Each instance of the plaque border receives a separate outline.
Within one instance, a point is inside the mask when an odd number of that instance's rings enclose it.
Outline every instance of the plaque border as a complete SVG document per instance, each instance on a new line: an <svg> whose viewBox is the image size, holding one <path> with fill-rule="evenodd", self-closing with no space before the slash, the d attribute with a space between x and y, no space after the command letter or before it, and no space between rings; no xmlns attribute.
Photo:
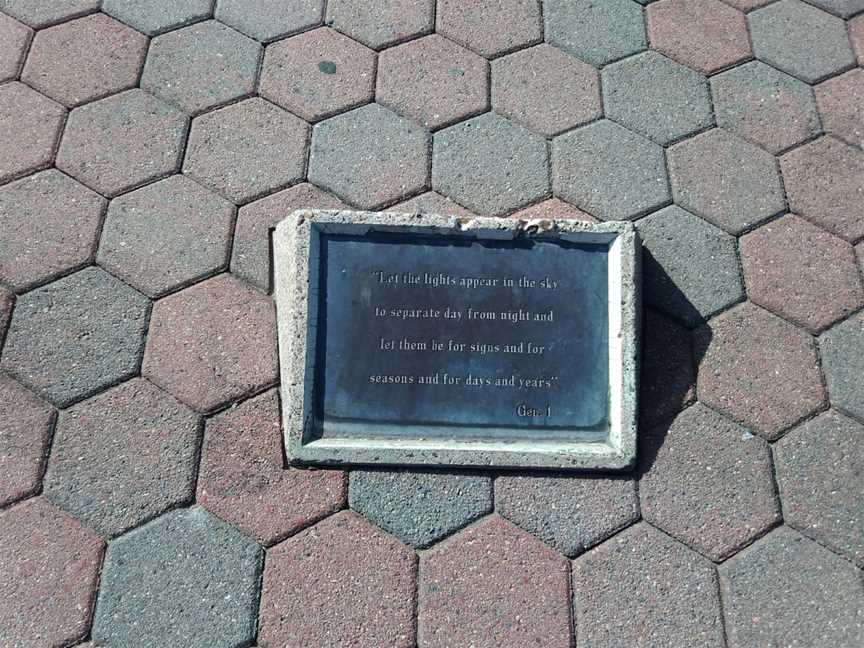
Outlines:
<svg viewBox="0 0 864 648"><path fill-rule="evenodd" d="M281 383L282 428L287 459L292 464L341 465L411 465L483 468L537 468L565 470L626 470L635 464L638 409L638 360L641 305L640 285L641 247L636 228L628 220L595 224L569 219L535 219L531 220L338 210L297 210L278 224L273 233L274 294L276 302ZM498 439L482 440L371 438L311 438L314 387L315 347L316 273L310 276L310 267L317 269L317 236L322 232L362 235L373 231L460 236L502 240L532 237L549 240L561 239L589 243L609 243L609 336L610 432L605 441Z"/></svg>

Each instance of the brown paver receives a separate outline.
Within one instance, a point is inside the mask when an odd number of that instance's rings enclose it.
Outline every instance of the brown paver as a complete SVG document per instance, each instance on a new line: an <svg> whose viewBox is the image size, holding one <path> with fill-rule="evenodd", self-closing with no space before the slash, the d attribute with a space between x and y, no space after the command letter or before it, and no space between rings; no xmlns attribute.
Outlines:
<svg viewBox="0 0 864 648"><path fill-rule="evenodd" d="M741 259L750 299L761 306L805 328L815 334L864 305L864 292L853 249L850 244L801 218L791 214L767 224L741 238L740 243Z"/></svg>
<svg viewBox="0 0 864 648"><path fill-rule="evenodd" d="M540 3L536 0L477 0L467 3L456 0L439 0L437 4L436 21L437 32L470 49L488 58L494 57L521 47L539 42L543 36L541 21Z"/></svg>
<svg viewBox="0 0 864 648"><path fill-rule="evenodd" d="M100 0L0 0L0 10L16 18L34 28L42 28L69 19L93 12L99 8Z"/></svg>
<svg viewBox="0 0 864 648"><path fill-rule="evenodd" d="M338 470L284 469L281 443L279 401L276 390L271 390L208 420L205 433L197 485L197 503L241 530L261 544L267 546L345 506L346 474Z"/></svg>
<svg viewBox="0 0 864 648"><path fill-rule="evenodd" d="M33 494L39 489L56 416L56 412L50 405L10 378L0 375L0 452L0 474L5 475L0 485L0 507Z"/></svg>
<svg viewBox="0 0 864 648"><path fill-rule="evenodd" d="M550 45L541 44L495 60L492 64L492 107L498 113L534 131L550 137L563 131L599 118L602 112L599 76L594 68Z"/></svg>
<svg viewBox="0 0 864 648"><path fill-rule="evenodd" d="M32 30L22 23L0 12L0 82L17 78L33 35Z"/></svg>
<svg viewBox="0 0 864 648"><path fill-rule="evenodd" d="M94 254L107 202L102 197L55 169L50 169L0 187L0 228L3 232L0 242L0 279L19 291L38 285L89 262Z"/></svg>
<svg viewBox="0 0 864 648"><path fill-rule="evenodd" d="M832 410L801 425L773 446L777 481L783 502L784 519L787 524L856 562L860 566L864 566L864 509L860 506L864 498L864 482L860 478L864 471L864 426L854 420Z"/></svg>
<svg viewBox="0 0 864 648"><path fill-rule="evenodd" d="M455 215L461 217L472 217L477 215L463 207L451 199L440 194L434 191L428 191L410 199L388 208L388 211L409 213L428 214Z"/></svg>
<svg viewBox="0 0 864 648"><path fill-rule="evenodd" d="M825 136L792 151L779 158L790 210L818 225L852 242L864 237L864 152L830 136Z"/></svg>
<svg viewBox="0 0 864 648"><path fill-rule="evenodd" d="M803 331L747 301L715 318L697 330L695 346L699 360L697 395L699 400L725 413L770 441L779 438L785 430L824 405L825 394L816 356L814 339Z"/></svg>
<svg viewBox="0 0 864 648"><path fill-rule="evenodd" d="M44 482L45 495L55 504L105 537L116 536L174 506L190 501L193 495L200 426L198 418L191 410L146 380L135 378L61 412L58 419Z"/></svg>
<svg viewBox="0 0 864 648"><path fill-rule="evenodd" d="M573 591L577 638L582 646L662 646L670 648L714 647L719 648L724 645L720 605L718 598L716 573L710 562L645 523L641 523L626 530L576 560L573 564Z"/></svg>
<svg viewBox="0 0 864 648"><path fill-rule="evenodd" d="M59 139L66 117L66 110L60 105L19 82L15 81L0 86L0 140L4 143L0 151L0 184L49 166L54 158L56 144Z"/></svg>
<svg viewBox="0 0 864 648"><path fill-rule="evenodd" d="M698 402L677 416L672 422L644 433L640 440L640 472L639 493L642 515L648 521L716 562L727 558L780 521L780 509L773 482L768 444L748 430Z"/></svg>
<svg viewBox="0 0 864 648"><path fill-rule="evenodd" d="M541 645L551 648L570 647L570 628L568 572L566 559L499 516L491 516L446 540L421 556L418 619L418 644L430 646L492 648L507 643L520 646Z"/></svg>
<svg viewBox="0 0 864 648"><path fill-rule="evenodd" d="M706 74L710 74L746 59L752 55L747 31L746 20L744 14L718 0L662 0L650 3L646 9L647 32L651 47L675 60Z"/></svg>
<svg viewBox="0 0 864 648"><path fill-rule="evenodd" d="M341 512L269 550L264 572L259 617L258 645L262 648L275 648L288 645L307 646L388 646L404 648L415 644L414 619L416 557L405 546L353 513Z"/></svg>
<svg viewBox="0 0 864 648"><path fill-rule="evenodd" d="M823 82L815 87L816 99L824 130L858 147L864 146L864 69L858 68Z"/></svg>
<svg viewBox="0 0 864 648"><path fill-rule="evenodd" d="M42 497L32 499L0 513L0 637L13 642L10 646L61 646L83 639L89 630L103 547L102 540Z"/></svg>
<svg viewBox="0 0 864 648"><path fill-rule="evenodd" d="M372 50L332 29L325 27L300 34L271 45L266 50L261 74L260 95L308 121L317 121L347 109L371 102L374 96L376 55Z"/></svg>
<svg viewBox="0 0 864 648"><path fill-rule="evenodd" d="M645 309L642 331L642 361L640 377L640 420L645 430L676 414L695 397L695 365L691 347L691 337L688 331L654 310Z"/></svg>
<svg viewBox="0 0 864 648"><path fill-rule="evenodd" d="M183 172L236 203L242 204L297 182L303 177L309 139L309 126L297 117L260 98L252 98L195 118L190 132Z"/></svg>
<svg viewBox="0 0 864 648"><path fill-rule="evenodd" d="M558 198L553 197L513 213L509 217L525 220L549 218L571 219L593 223L600 222L596 218L580 209Z"/></svg>
<svg viewBox="0 0 864 648"><path fill-rule="evenodd" d="M230 266L232 273L266 291L271 291L270 231L283 219L297 209L337 209L345 206L340 200L309 183L303 183L268 196L242 207L239 211L235 228Z"/></svg>
<svg viewBox="0 0 864 648"><path fill-rule="evenodd" d="M219 22L211 20L199 23L158 36L151 42L141 80L141 88L192 114L250 95L254 89L262 50L260 44Z"/></svg>
<svg viewBox="0 0 864 648"><path fill-rule="evenodd" d="M57 156L57 167L91 188L108 197L112 197L174 172L178 168L189 121L182 113L161 100L137 88L74 109L70 114Z"/></svg>
<svg viewBox="0 0 864 648"><path fill-rule="evenodd" d="M222 274L162 299L154 305L143 363L143 375L198 411L207 412L260 390L276 381L277 369L274 307L272 301L229 274Z"/></svg>
<svg viewBox="0 0 864 648"><path fill-rule="evenodd" d="M227 266L235 213L234 205L209 191L186 176L174 175L113 200L107 212L96 261L113 274L151 297L155 298L221 270Z"/></svg>
<svg viewBox="0 0 864 648"><path fill-rule="evenodd" d="M380 49L432 30L435 10L435 0L329 0L327 4L326 23L356 40L374 49Z"/></svg>
<svg viewBox="0 0 864 648"><path fill-rule="evenodd" d="M668 165L673 194L676 204L704 218L734 235L784 210L784 198L776 163L771 155L729 132L718 127L672 146L668 152Z"/></svg>
<svg viewBox="0 0 864 648"><path fill-rule="evenodd" d="M383 51L379 57L376 96L378 102L430 129L436 129L487 110L489 89L489 64L483 58L443 37L433 34Z"/></svg>
<svg viewBox="0 0 864 648"><path fill-rule="evenodd" d="M20 78L28 85L66 106L73 107L135 86L147 51L148 39L144 35L101 13L97 13L39 31L34 38Z"/></svg>
<svg viewBox="0 0 864 648"><path fill-rule="evenodd" d="M627 476L601 477L551 477L510 475L498 477L495 482L495 506L498 513L565 555L573 557L598 544L640 518L634 480Z"/></svg>

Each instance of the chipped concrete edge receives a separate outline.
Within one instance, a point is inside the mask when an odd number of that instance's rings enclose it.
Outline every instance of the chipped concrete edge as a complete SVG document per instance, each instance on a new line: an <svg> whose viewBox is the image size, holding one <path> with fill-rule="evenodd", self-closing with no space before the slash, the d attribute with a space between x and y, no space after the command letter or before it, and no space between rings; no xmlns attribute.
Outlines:
<svg viewBox="0 0 864 648"><path fill-rule="evenodd" d="M640 297L640 250L638 234L631 222L584 223L580 221L547 219L526 220L338 210L298 210L279 223L274 234L274 271L281 381L283 433L288 461L297 464L354 465L374 464L454 466L485 468L542 468L596 470L626 470L634 465L636 453L639 327L641 318ZM317 289L317 278L310 276L310 267L317 267L315 240L319 232L363 234L373 229L379 231L448 234L508 240L526 236L610 243L610 322L617 322L618 333L610 329L610 377L612 398L612 424L608 443L577 441L513 441L487 440L308 438L314 403L314 341L315 322L308 309Z"/></svg>

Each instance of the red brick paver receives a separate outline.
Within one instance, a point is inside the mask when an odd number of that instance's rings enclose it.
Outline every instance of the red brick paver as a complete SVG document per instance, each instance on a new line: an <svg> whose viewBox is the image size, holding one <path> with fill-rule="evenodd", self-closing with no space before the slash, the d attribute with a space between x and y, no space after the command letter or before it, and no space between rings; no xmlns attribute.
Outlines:
<svg viewBox="0 0 864 648"><path fill-rule="evenodd" d="M48 166L54 157L54 150L66 118L66 110L60 105L19 82L12 82L0 86L0 140L4 143L0 153L0 183L13 179Z"/></svg>
<svg viewBox="0 0 864 648"><path fill-rule="evenodd" d="M592 223L600 222L596 218L576 207L557 198L551 198L513 213L510 217L525 220L530 220L540 218L553 218L572 219Z"/></svg>
<svg viewBox="0 0 864 648"><path fill-rule="evenodd" d="M271 301L230 275L223 274L164 298L154 305L142 370L143 375L197 410L204 412L209 411L275 383L277 376L274 308Z"/></svg>
<svg viewBox="0 0 864 648"><path fill-rule="evenodd" d="M287 645L306 646L383 646L403 648L414 645L415 557L405 546L353 513L342 512L287 540L268 552L263 578L259 624L259 647L264 648L280 648Z"/></svg>
<svg viewBox="0 0 864 648"><path fill-rule="evenodd" d="M859 68L823 82L816 87L816 99L825 131L859 147L864 146L864 69Z"/></svg>
<svg viewBox="0 0 864 648"><path fill-rule="evenodd" d="M802 330L748 302L717 317L696 331L696 346L699 363L697 394L699 399L729 415L769 440L777 439L785 430L824 405L825 394L817 362L814 340Z"/></svg>
<svg viewBox="0 0 864 648"><path fill-rule="evenodd" d="M35 498L0 513L0 637L11 641L10 646L61 646L82 639L89 629L103 547L102 541L78 522L52 505L43 498Z"/></svg>
<svg viewBox="0 0 864 648"><path fill-rule="evenodd" d="M569 593L567 583L568 572L566 560L534 538L497 515L482 521L438 545L422 556L420 565L418 638L421 645L445 647L496 647L506 643L519 646L540 645L553 648L570 646Z"/></svg>
<svg viewBox="0 0 864 648"><path fill-rule="evenodd" d="M342 471L284 469L281 444L279 402L276 391L270 391L210 419L206 429L198 479L198 503L264 545L270 545L291 533L342 507L345 501L345 475Z"/></svg>

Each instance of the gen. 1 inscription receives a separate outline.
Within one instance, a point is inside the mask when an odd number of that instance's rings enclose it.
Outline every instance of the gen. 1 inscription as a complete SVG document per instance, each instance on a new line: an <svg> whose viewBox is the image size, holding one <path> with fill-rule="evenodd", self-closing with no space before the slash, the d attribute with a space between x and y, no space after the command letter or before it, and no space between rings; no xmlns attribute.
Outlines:
<svg viewBox="0 0 864 648"><path fill-rule="evenodd" d="M395 235L356 237L334 234L323 239L318 326L319 376L318 416L324 421L345 423L340 433L350 433L358 423L364 436L375 432L375 422L424 425L434 437L436 426L448 426L447 435L462 427L469 436L506 436L514 429L530 428L532 437L555 436L563 431L601 429L608 424L607 266L604 245L566 243L558 241L459 242Z"/></svg>

